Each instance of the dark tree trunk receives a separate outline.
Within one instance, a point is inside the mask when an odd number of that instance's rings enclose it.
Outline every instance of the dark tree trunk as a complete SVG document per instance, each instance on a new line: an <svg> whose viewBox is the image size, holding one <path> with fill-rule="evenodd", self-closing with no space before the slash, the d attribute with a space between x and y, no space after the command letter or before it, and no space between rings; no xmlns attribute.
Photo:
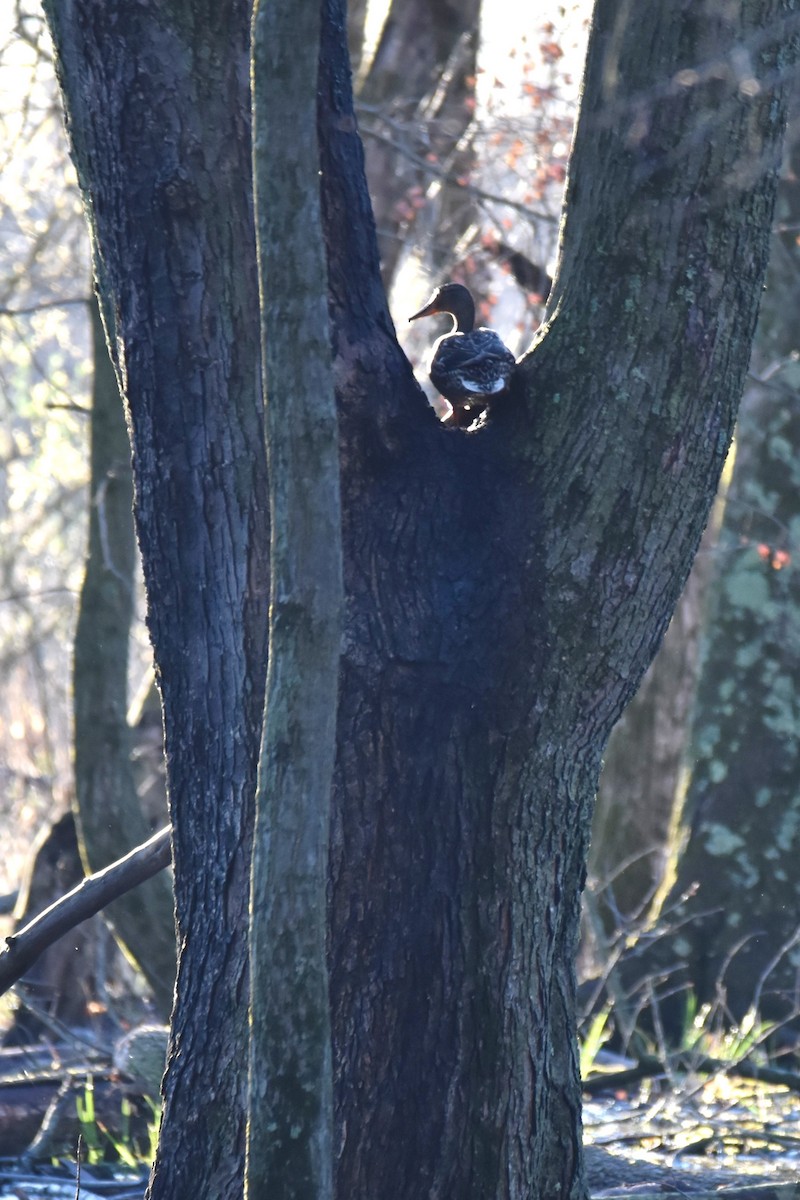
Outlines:
<svg viewBox="0 0 800 1200"><path fill-rule="evenodd" d="M574 951L591 807L605 738L654 654L698 544L732 428L761 286L784 104L780 85L789 3L750 0L729 19L687 0L648 4L626 24L627 5L599 0L570 179L562 258L550 323L488 427L472 435L441 427L414 383L386 310L349 91L343 12L333 0L324 5L319 79L321 183L341 439L345 605L329 898L337 1196L351 1200L585 1195L574 1021ZM163 1135L152 1196L237 1197L241 1189L243 1048L245 881L264 650L246 602L252 510L262 478L250 317L255 311L247 205L245 19L229 10L74 1L68 22L51 11L83 183L89 192L133 426L139 524L165 706L181 955ZM748 48L758 86L732 71Z"/></svg>
<svg viewBox="0 0 800 1200"><path fill-rule="evenodd" d="M552 323L488 428L471 437L447 432L427 411L394 347L371 270L354 135L346 133L335 50L323 46L323 196L328 224L343 449L344 543L348 622L343 668L332 860L332 982L337 1109L340 1123L339 1196L365 1197L580 1195L583 1188L573 1018L573 959L588 826L604 741L658 646L702 532L730 438L763 276L784 107L775 92L781 51L758 32L787 11L780 5L746 5L741 25L687 3L650 6L629 24L617 3L598 4L570 179L562 265L555 288ZM729 58L758 36L758 85L748 89L723 70L674 83L680 70Z"/></svg>
<svg viewBox="0 0 800 1200"><path fill-rule="evenodd" d="M268 542L251 173L248 90L250 6L245 2L112 4L103 0L48 5L76 165L92 219L96 273L106 327L119 369L132 437L137 526L148 596L148 616L164 710L180 960L155 1195L176 1199L190 1195L239 1196L242 1181L247 1048L247 920L253 808L265 672L268 586L264 563Z"/></svg>
<svg viewBox="0 0 800 1200"><path fill-rule="evenodd" d="M76 818L88 874L103 868L149 838L152 832L139 803L131 760L131 738L127 722L128 648L134 609L134 577L136 550L132 513L133 493L129 443L121 398L107 348L97 304L91 304L94 365L91 424L89 541L75 637L73 680ZM121 942L138 962L165 1020L171 1010L175 972L175 941L171 879L163 872L111 906L107 913Z"/></svg>

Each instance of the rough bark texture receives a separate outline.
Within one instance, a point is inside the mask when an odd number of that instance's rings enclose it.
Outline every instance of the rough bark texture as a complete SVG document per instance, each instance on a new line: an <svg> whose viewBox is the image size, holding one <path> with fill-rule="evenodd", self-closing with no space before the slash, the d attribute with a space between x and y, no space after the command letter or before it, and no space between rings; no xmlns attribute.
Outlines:
<svg viewBox="0 0 800 1200"><path fill-rule="evenodd" d="M650 661L690 567L724 456L746 366L763 272L784 104L780 89L789 2L752 0L731 11L673 0L637 7L599 0L593 29L552 320L488 427L472 435L442 428L414 383L388 319L351 102L343 15L337 0L324 3L319 88L321 183L341 438L345 611L329 889L329 934L336 1121L335 1193L341 1200L583 1197L574 1017L574 953L589 820L605 738ZM254 402L255 350L248 339L248 238L238 225L248 165L241 160L244 30L229 8L136 6L75 0L54 23L78 155L93 211L130 405L139 483L139 523L165 704L181 952L166 1111L154 1197L234 1197L241 1193L242 1099L235 1077L242 1055L244 888L259 700L255 669L264 652L247 621L248 510L261 478ZM88 39L92 70L73 73L76 40ZM760 84L737 75L743 44ZM231 241L216 243L223 206ZM231 310L242 318L229 340Z"/></svg>
<svg viewBox="0 0 800 1200"><path fill-rule="evenodd" d="M321 224L316 121L320 15L318 4L297 5L295 0L258 0L253 21L254 173L272 537L268 676L258 784L251 892L250 963L250 1053L246 1193L253 1200L331 1200L333 1130L330 1008L326 951L326 898L342 600L341 519L337 414L330 350L325 249Z"/></svg>
<svg viewBox="0 0 800 1200"><path fill-rule="evenodd" d="M248 87L250 9L246 3L109 3L104 0L61 0L48 5L74 156L90 215L104 317L121 378L132 438L137 526L148 594L148 615L164 709L180 959L155 1197L239 1196L242 1186L247 1052L247 927L251 836L266 654L266 473L259 376L258 299L252 211Z"/></svg>
<svg viewBox="0 0 800 1200"><path fill-rule="evenodd" d="M563 1197L582 1193L573 1021L575 933L588 823L604 741L658 645L702 532L732 429L765 263L783 109L775 93L783 53L760 32L774 21L784 47L783 5L746 5L743 25L693 3L649 6L626 24L627 8L607 1L597 7L570 181L562 261L552 322L490 426L473 437L443 431L405 385L372 284L341 265L369 262L355 169L337 169L347 150L334 52L323 54L323 170L342 420L347 614L332 862L332 988L339 1129L338 1195ZM749 40L761 85L747 91L728 64ZM676 74L701 64L685 84Z"/></svg>
<svg viewBox="0 0 800 1200"><path fill-rule="evenodd" d="M132 515L133 491L129 441L116 377L110 360L98 308L92 304L94 369L90 449L90 501L88 550L75 637L73 683L76 819L87 873L100 870L149 838L152 831L139 803L131 760L131 739L127 722L128 648L134 609L134 576L136 549ZM166 1018L172 1006L176 952L171 878L161 874L109 907L107 914L121 942L139 965L151 988L160 1013Z"/></svg>
<svg viewBox="0 0 800 1200"><path fill-rule="evenodd" d="M735 463L727 499L703 647L703 660L688 752L689 778L679 824L679 847L672 886L664 901L665 928L680 924L676 935L666 936L624 965L628 987L636 988L636 977L665 973L670 991L679 982L694 989L701 1004L722 1000L737 1019L756 1001L767 1016L785 1018L799 1009L797 912L800 905L797 832L800 821L800 752L797 681L800 668L800 570L797 560L800 423L796 402L800 373L792 356L799 349L796 315L800 301L800 252L795 235L800 215L800 140L795 131L779 195L778 226L786 231L773 239L772 259L754 347L753 370L765 383L749 386L740 412ZM680 1036L681 1004L662 1002L662 1017L673 1036Z"/></svg>

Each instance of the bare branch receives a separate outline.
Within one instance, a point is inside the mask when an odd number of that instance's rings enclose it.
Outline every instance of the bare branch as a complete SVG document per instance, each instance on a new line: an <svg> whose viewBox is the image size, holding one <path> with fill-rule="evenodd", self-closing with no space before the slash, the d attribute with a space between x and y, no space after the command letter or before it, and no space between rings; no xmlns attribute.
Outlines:
<svg viewBox="0 0 800 1200"><path fill-rule="evenodd" d="M393 147L395 151L429 175L441 180L444 185L464 190L476 199L498 204L517 212L530 222L534 223L538 221L554 224L560 219L558 215L531 208L527 205L460 180L444 167L424 158L410 150L395 138L381 133L376 129L362 124L359 129L362 135ZM393 122L376 111L368 110L363 106L359 106L359 111L382 120L386 124L392 126Z"/></svg>
<svg viewBox="0 0 800 1200"><path fill-rule="evenodd" d="M0 996L18 981L45 950L67 932L94 915L116 899L153 876L169 864L171 857L171 826L166 826L147 841L104 869L88 877L36 917L17 933L6 938L7 949L0 953Z"/></svg>
<svg viewBox="0 0 800 1200"><path fill-rule="evenodd" d="M31 315L44 310L79 305L89 305L92 301L91 295L81 297L70 297L39 302L15 308L0 307L0 317L5 316L9 317Z"/></svg>

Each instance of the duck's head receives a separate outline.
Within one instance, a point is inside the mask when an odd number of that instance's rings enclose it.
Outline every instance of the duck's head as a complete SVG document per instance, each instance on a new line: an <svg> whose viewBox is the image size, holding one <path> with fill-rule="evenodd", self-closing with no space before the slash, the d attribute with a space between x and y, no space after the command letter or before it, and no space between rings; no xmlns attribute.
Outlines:
<svg viewBox="0 0 800 1200"><path fill-rule="evenodd" d="M455 330L463 333L470 332L473 328L475 316L475 305L471 294L465 286L450 282L439 286L434 292L425 306L408 319L412 321L422 317L443 313L451 314L455 321Z"/></svg>

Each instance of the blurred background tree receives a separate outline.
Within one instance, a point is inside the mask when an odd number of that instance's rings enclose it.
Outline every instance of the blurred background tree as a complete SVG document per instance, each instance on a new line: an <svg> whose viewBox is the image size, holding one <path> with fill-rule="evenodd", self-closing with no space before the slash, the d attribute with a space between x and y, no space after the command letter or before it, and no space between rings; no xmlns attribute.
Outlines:
<svg viewBox="0 0 800 1200"><path fill-rule="evenodd" d="M3 779L3 889L11 897L24 876L33 836L56 822L34 879L28 879L15 912L18 920L29 918L81 878L73 823L64 814L76 808L86 868L96 870L130 850L166 819L164 796L145 814L136 795L148 742L128 727L129 660L134 687L146 682L149 662L131 514L130 456L123 412L91 289L87 232L75 179L67 154L48 38L38 7L21 5L5 14L0 69L4 147L3 253L0 274L0 381L4 410L0 471L3 533L0 638L4 686L0 695L0 767ZM52 947L24 991L41 1015L77 1023L108 1014L100 998L123 970L122 960L108 949L98 961L93 940L81 932L80 946ZM169 1015L174 970L171 889L166 875L120 903L112 917L130 955L140 963L161 1015ZM38 1016L19 1012L13 1038L41 1026Z"/></svg>
<svg viewBox="0 0 800 1200"><path fill-rule="evenodd" d="M2 526L0 613L0 657L3 685L0 695L1 768L4 835L3 887L10 892L17 884L28 848L43 819L67 803L70 778L70 650L77 593L81 580L88 463L86 455L90 333L87 318L89 255L79 196L69 176L52 66L43 33L43 20L31 7L31 12L5 10L0 67L0 117L3 143L0 292L0 397L4 412L0 432L0 519Z"/></svg>
<svg viewBox="0 0 800 1200"><path fill-rule="evenodd" d="M689 990L695 1003L718 1010L722 1021L740 1022L752 1005L773 1022L796 1018L800 1010L800 860L797 849L800 826L800 577L798 573L800 415L798 411L800 337L795 316L800 298L800 130L796 119L788 131L768 276L753 351L750 381L743 399L719 519L697 561L686 595L693 616L674 625L640 695L618 726L609 756L613 769L596 814L603 823L594 850L596 867L618 876L604 889L595 875L600 925L616 933L660 891L646 922L647 933L621 963L621 991L659 1006L659 1025L674 1039L680 1035ZM683 675L664 679L659 669L681 658L688 663ZM669 757L659 754L658 724L668 729ZM644 786L660 764L664 778ZM624 849L630 856L620 872Z"/></svg>

